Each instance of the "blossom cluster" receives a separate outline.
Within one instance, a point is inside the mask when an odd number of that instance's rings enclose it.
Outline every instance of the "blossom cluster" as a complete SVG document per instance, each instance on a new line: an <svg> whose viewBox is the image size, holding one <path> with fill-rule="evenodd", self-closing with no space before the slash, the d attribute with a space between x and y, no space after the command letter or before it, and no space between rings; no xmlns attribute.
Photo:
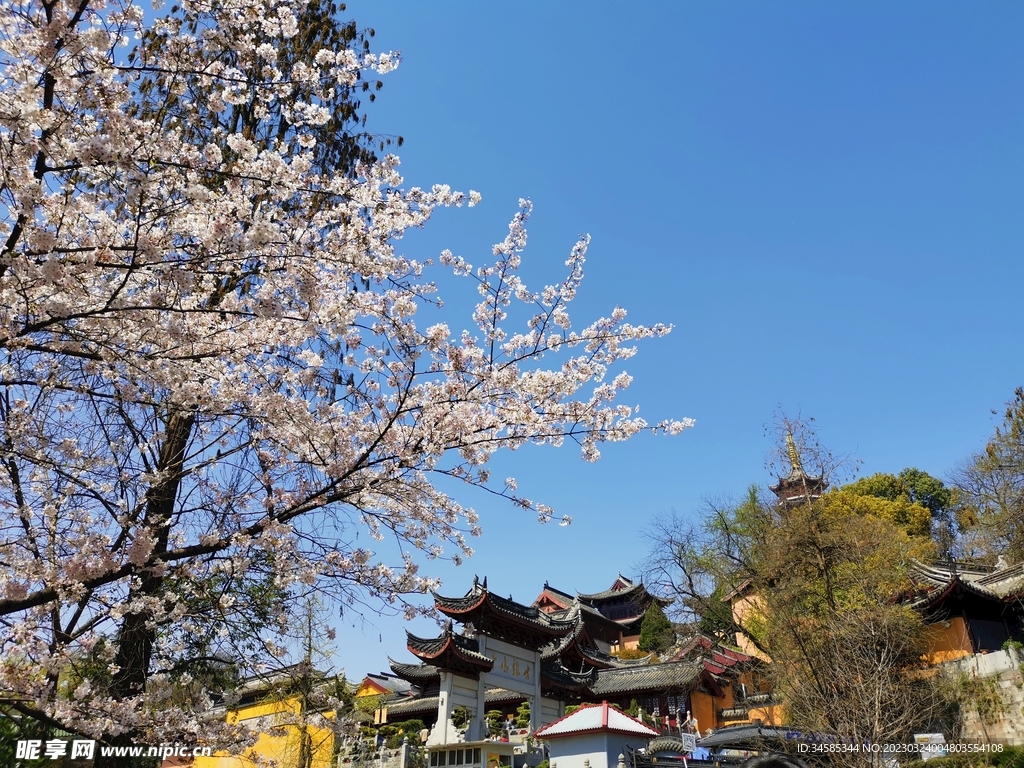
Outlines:
<svg viewBox="0 0 1024 768"><path fill-rule="evenodd" d="M200 736L199 710L211 704L196 659L228 658L260 664L279 656L295 596L319 589L349 602L370 596L393 603L437 584L418 570L423 558L472 555L469 539L480 534L478 515L449 495L447 477L489 489L547 521L554 510L519 495L514 480L492 486L485 466L497 450L575 440L586 460L598 459L599 445L650 430L677 433L689 420L649 424L616 400L631 378L611 367L635 353L635 341L668 333L669 327L628 324L623 309L576 329L568 311L582 278L587 239L572 249L565 281L532 293L518 276L530 206L525 200L489 265L477 269L447 252L439 262L477 287L481 298L467 331L416 320L425 303L438 301L427 271L440 268L399 250L403 232L423 225L437 206L473 205L481 198L445 187L403 189L398 158L357 153L341 115L368 76L393 69L398 56L360 52L337 33L312 34L304 0L185 0L153 24L132 0L20 0L15 13L0 15L0 524L0 696L92 737L142 731L153 742ZM512 304L529 310L524 329L507 328Z"/></svg>

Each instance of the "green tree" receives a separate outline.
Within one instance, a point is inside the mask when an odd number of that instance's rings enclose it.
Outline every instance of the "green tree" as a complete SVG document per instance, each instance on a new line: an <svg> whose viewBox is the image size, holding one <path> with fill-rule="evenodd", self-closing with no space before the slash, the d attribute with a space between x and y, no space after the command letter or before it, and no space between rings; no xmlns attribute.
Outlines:
<svg viewBox="0 0 1024 768"><path fill-rule="evenodd" d="M892 501L904 500L924 506L934 515L950 508L954 498L953 490L945 486L944 482L917 468L905 468L896 475L881 473L862 478L843 487L860 494L874 496Z"/></svg>
<svg viewBox="0 0 1024 768"><path fill-rule="evenodd" d="M845 486L828 492L823 498L822 506L840 514L863 517L871 517L888 521L905 532L911 537L926 538L930 537L932 520L931 513L927 508L904 497L891 500L878 496L859 493L850 486Z"/></svg>
<svg viewBox="0 0 1024 768"><path fill-rule="evenodd" d="M451 718L453 726L457 729L462 730L466 728L472 718L472 711L464 705L459 705L453 708Z"/></svg>
<svg viewBox="0 0 1024 768"><path fill-rule="evenodd" d="M898 505L897 517L915 521L920 525L925 520L921 508L928 511L929 529L942 554L948 556L954 548L957 525L955 519L958 496L955 489L948 487L940 480L917 468L905 468L896 475L885 473L877 473L844 486L843 490L864 496L876 497ZM920 529L909 531L920 536L924 531Z"/></svg>
<svg viewBox="0 0 1024 768"><path fill-rule="evenodd" d="M505 721L504 714L499 710L489 710L485 712L484 718L489 730L490 734L495 735L501 732Z"/></svg>
<svg viewBox="0 0 1024 768"><path fill-rule="evenodd" d="M959 467L954 476L955 486L963 497L961 521L964 532L964 548L967 554L994 560L1001 556L1011 563L1024 561L1024 388L1017 388L1013 398L1006 405L1002 421L988 441L984 450L972 456Z"/></svg>
<svg viewBox="0 0 1024 768"><path fill-rule="evenodd" d="M670 647L675 640L675 632L672 624L668 619L660 605L656 602L652 602L645 611L641 626L638 646L640 650L659 653Z"/></svg>
<svg viewBox="0 0 1024 768"><path fill-rule="evenodd" d="M263 703L277 705L278 711L271 734L285 738L281 751L282 768L312 768L337 748L336 729L350 722L356 722L354 715L354 691L342 674L331 675L323 671L329 664L332 651L329 637L325 637L321 629L326 619L326 609L318 598L310 596L305 599L297 624L291 632L292 641L299 653L295 663L275 671L268 676Z"/></svg>
<svg viewBox="0 0 1024 768"><path fill-rule="evenodd" d="M529 701L524 701L518 706L514 720L514 724L517 729L528 728L530 725L530 705Z"/></svg>
<svg viewBox="0 0 1024 768"><path fill-rule="evenodd" d="M37 768L54 763L42 756L37 760L16 760L16 741L26 739L44 740L51 737L52 730L48 729L45 725L37 720L23 716L0 705L0 765L7 766L18 766L18 768Z"/></svg>
<svg viewBox="0 0 1024 768"><path fill-rule="evenodd" d="M417 719L404 721L380 726L376 733L384 738L384 746L389 749L396 749L405 741L414 746L420 746L420 733L425 727L424 721Z"/></svg>

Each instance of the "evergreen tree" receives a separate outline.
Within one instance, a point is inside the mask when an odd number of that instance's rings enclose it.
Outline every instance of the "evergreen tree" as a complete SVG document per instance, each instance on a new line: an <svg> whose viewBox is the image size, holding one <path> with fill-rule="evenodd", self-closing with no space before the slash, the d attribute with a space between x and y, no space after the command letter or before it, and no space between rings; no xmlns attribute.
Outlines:
<svg viewBox="0 0 1024 768"><path fill-rule="evenodd" d="M517 709L514 724L516 728L529 728L530 724L530 705L529 701L524 701Z"/></svg>
<svg viewBox="0 0 1024 768"><path fill-rule="evenodd" d="M639 645L640 650L659 652L669 647L675 640L675 633L673 627L658 602L653 602L647 607L641 626Z"/></svg>

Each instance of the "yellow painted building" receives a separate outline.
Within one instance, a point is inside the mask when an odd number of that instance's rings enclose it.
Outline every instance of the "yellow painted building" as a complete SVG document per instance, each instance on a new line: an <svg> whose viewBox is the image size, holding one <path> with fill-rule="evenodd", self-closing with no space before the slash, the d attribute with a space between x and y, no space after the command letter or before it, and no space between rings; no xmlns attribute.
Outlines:
<svg viewBox="0 0 1024 768"><path fill-rule="evenodd" d="M331 768L334 757L334 733L325 723L333 718L333 713L314 713L304 717L300 697L294 696L276 700L257 702L229 711L226 716L228 723L241 725L259 734L255 744L239 756L221 752L209 757L196 757L192 768L263 768L269 764L275 764L280 768Z"/></svg>

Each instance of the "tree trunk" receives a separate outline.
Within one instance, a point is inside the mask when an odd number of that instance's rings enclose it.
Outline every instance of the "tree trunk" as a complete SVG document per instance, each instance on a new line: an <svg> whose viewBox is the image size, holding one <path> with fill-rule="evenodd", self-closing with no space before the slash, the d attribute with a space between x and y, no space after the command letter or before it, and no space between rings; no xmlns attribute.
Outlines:
<svg viewBox="0 0 1024 768"><path fill-rule="evenodd" d="M155 542L149 561L167 550L174 507L181 482L185 454L195 422L194 414L174 413L166 421L164 442L161 448L158 467L159 479L148 491L143 527L149 530ZM144 693L156 635L152 612L145 610L126 614L118 634L118 648L115 663L118 668L111 685L111 696L116 699L129 698ZM164 577L151 570L145 570L140 573L139 582L129 591L129 600L160 595ZM124 759L97 756L95 768L117 768L124 765ZM133 734L129 732L116 737L105 739L108 743L128 746L134 743Z"/></svg>

